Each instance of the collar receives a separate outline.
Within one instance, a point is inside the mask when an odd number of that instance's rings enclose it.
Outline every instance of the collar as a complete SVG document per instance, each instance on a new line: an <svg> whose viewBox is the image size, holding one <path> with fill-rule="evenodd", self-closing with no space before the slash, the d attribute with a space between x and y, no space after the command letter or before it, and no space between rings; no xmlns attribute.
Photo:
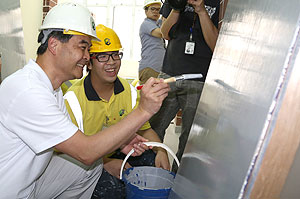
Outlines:
<svg viewBox="0 0 300 199"><path fill-rule="evenodd" d="M159 20L157 20L157 21L153 19L146 17L145 20L152 21L155 23Z"/></svg>
<svg viewBox="0 0 300 199"><path fill-rule="evenodd" d="M31 59L30 59L28 63L28 67L32 68L34 70L38 73L41 80L42 80L52 93L54 93L58 91L60 89L54 90L51 82L49 78L43 69L37 64L35 60Z"/></svg>
<svg viewBox="0 0 300 199"><path fill-rule="evenodd" d="M90 73L89 73L84 80L84 87L85 93L89 101L98 101L102 100L98 95L93 87L91 82L91 78ZM124 88L121 82L118 77L117 78L114 83L114 94L116 95L124 91Z"/></svg>

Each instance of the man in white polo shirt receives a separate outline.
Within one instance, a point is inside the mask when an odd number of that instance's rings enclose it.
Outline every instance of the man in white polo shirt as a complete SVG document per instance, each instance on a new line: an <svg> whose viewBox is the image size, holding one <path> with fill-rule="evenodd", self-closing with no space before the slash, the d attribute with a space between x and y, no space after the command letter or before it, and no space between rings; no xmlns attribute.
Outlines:
<svg viewBox="0 0 300 199"><path fill-rule="evenodd" d="M148 147L140 143L147 140L134 133L160 108L162 101L166 96L169 89L168 85L157 79L150 79L144 86L141 93L141 100L138 108L117 124L92 136L85 136L70 120L65 107L60 87L63 82L72 79L82 77L83 67L89 63L89 49L91 45L91 38L96 39L95 27L93 19L87 8L73 3L63 3L52 8L46 17L41 28L38 40L41 44L37 51L38 55L36 61L32 60L23 68L6 78L0 86L0 185L0 198L87 198L99 176L96 170L88 182L70 182L57 179L59 185L53 186L44 183L41 179L63 177L59 176L44 176L43 173L47 168L51 158L54 146L60 151L73 157L87 165L92 165L96 160L120 147L125 154L135 147L135 155L139 155ZM41 191L45 186L48 191L46 196Z"/></svg>

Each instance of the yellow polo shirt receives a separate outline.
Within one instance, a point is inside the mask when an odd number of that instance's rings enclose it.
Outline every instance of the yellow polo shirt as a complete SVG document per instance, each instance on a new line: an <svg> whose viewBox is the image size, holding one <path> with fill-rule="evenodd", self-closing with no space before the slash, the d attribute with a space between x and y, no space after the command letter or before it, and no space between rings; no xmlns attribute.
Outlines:
<svg viewBox="0 0 300 199"><path fill-rule="evenodd" d="M129 84L126 80L119 77L118 76L114 84L114 92L111 97L109 101L100 98L92 86L91 82L90 75L89 75L75 82L67 91L73 91L77 97L78 100L81 107L82 113L84 132L87 135L92 135L98 132L104 128L108 127L120 121L133 110L132 107L131 93L131 89ZM65 100L67 109L69 113L73 123L78 126L74 116L67 101ZM149 122L146 122L139 130L145 130L151 128ZM136 108L138 104L140 98L139 91L137 97L137 102L134 108Z"/></svg>

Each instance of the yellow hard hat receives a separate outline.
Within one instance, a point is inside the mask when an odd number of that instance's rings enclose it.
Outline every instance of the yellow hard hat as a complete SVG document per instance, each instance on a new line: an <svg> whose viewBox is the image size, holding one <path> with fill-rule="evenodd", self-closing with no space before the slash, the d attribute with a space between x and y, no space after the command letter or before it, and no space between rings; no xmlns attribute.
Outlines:
<svg viewBox="0 0 300 199"><path fill-rule="evenodd" d="M92 40L92 45L90 49L90 53L105 52L114 51L118 51L123 48L122 47L120 40L118 36L115 32L115 31L101 24L100 24L96 27L96 31L97 37L102 41L96 41Z"/></svg>

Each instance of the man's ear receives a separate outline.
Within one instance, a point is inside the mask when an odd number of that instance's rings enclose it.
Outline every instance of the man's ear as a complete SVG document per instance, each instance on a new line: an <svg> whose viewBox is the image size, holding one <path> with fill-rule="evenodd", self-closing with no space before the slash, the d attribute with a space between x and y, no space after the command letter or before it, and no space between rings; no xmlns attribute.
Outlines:
<svg viewBox="0 0 300 199"><path fill-rule="evenodd" d="M48 50L54 55L58 54L57 53L57 46L59 41L55 38L54 37L50 37L48 40Z"/></svg>

